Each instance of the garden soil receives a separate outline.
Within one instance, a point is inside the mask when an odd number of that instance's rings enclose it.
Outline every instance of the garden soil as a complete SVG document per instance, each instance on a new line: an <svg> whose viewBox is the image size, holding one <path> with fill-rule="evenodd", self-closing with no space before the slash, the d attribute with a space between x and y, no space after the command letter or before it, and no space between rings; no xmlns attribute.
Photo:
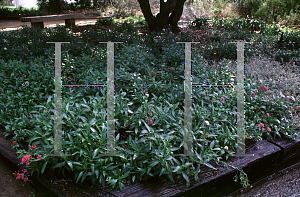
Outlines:
<svg viewBox="0 0 300 197"><path fill-rule="evenodd" d="M0 153L0 178L1 176L0 183L0 196L3 197L33 197L31 196L39 197L43 197L43 195L39 194L30 184L29 182L25 182L22 180L16 180L14 175L12 174L18 169L15 169L7 163L6 164L6 160Z"/></svg>

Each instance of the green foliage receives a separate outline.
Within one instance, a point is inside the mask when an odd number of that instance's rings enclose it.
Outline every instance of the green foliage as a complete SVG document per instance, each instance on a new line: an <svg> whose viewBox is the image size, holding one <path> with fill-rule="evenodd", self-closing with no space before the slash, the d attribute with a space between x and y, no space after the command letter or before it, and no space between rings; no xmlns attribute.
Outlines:
<svg viewBox="0 0 300 197"><path fill-rule="evenodd" d="M245 18L249 16L253 17L258 9L260 8L263 2L262 0L241 0L243 1L239 1L237 5L239 15Z"/></svg>
<svg viewBox="0 0 300 197"><path fill-rule="evenodd" d="M132 18L119 26L117 31L97 31L93 28L83 31L80 37L74 36L72 32L63 27L44 29L25 28L21 30L0 33L1 48L0 53L1 65L0 80L0 121L6 129L4 135L9 136L20 144L24 143L29 147L17 146L20 157L29 154L34 158L42 154L42 160L34 159L28 166L32 173L42 174L46 170L58 170L72 175L77 183L86 181L106 187L118 187L122 189L125 184L155 176L165 176L174 182L182 177L186 180L186 185L189 186L191 177L197 181L203 165L214 168L210 163L233 155L236 150L236 95L232 87L196 87L192 89L193 98L192 125L193 150L197 157L175 157L174 154L183 154L184 118L184 86L184 78L185 46L176 42L191 39L185 34L174 36L168 31L143 36L136 33ZM107 97L106 87L62 87L63 134L62 141L62 150L71 157L49 157L45 155L54 153L53 123L54 91L53 77L54 51L53 44L46 44L45 41L68 41L72 43L62 45L62 84L105 84L107 80L107 53L106 44L102 43L95 46L97 41L118 41L123 43L115 44L114 58L115 64L115 110L116 152L121 157L104 157L98 155L107 153L106 121ZM233 29L233 32L219 33L202 43L193 46L192 59L193 83L215 84L235 82L236 71L227 70L228 59L236 59L236 45L229 42L241 39L248 41L253 38L249 36L250 28L245 21L236 25L221 25L220 28ZM289 114L287 104L279 98L276 102L267 100L265 93L254 80L246 76L245 101L245 127L247 131L247 139L251 138L257 140L286 136L293 138L295 133L285 121ZM216 55L221 61L219 67L207 66L203 57L205 53L209 59ZM244 186L248 185L246 174L238 168L241 182ZM272 128L272 132L260 131L257 123L264 123L266 127ZM250 97L253 92L257 92L257 98ZM29 149L32 144L37 146L36 150ZM273 119L266 119L266 113ZM252 54L247 49L245 54Z"/></svg>
<svg viewBox="0 0 300 197"><path fill-rule="evenodd" d="M254 18L245 18L247 19L242 18L224 19L222 19L214 18L212 24L215 28L222 30L231 31L235 31L239 30L249 31L253 33L255 31L260 31L260 33L264 33L266 28L266 24L262 21L255 20Z"/></svg>
<svg viewBox="0 0 300 197"><path fill-rule="evenodd" d="M286 26L291 25L296 25L300 24L300 15L299 4L297 7L298 9L295 13L293 9L291 9L290 14L285 16L284 18L285 18L283 22Z"/></svg>
<svg viewBox="0 0 300 197"><path fill-rule="evenodd" d="M190 26L195 28L198 29L204 28L208 26L209 22L208 23L209 18L207 17L201 18L197 18L195 15L195 19L190 25Z"/></svg>
<svg viewBox="0 0 300 197"><path fill-rule="evenodd" d="M19 17L34 16L45 15L47 14L43 11L38 9L38 10L33 8L29 9L20 7L18 8L14 8L12 9L4 7L0 7L0 17Z"/></svg>
<svg viewBox="0 0 300 197"><path fill-rule="evenodd" d="M113 25L114 23L114 22L113 18L109 17L101 17L98 19L97 20L95 25L98 27L110 25Z"/></svg>

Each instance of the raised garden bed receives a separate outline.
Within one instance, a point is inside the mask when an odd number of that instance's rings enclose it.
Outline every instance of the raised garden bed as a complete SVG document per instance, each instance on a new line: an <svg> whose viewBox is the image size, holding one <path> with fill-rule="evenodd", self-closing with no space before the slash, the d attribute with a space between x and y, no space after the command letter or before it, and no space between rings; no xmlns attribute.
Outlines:
<svg viewBox="0 0 300 197"><path fill-rule="evenodd" d="M154 177L144 181L139 181L125 186L122 192L117 188L110 191L91 186L87 183L80 184L76 184L70 175L63 176L62 174L46 172L38 178L31 177L31 184L40 191L46 191L46 195L51 197L56 196L62 197L66 196L116 196L120 197L127 196L139 197L162 196L218 196L225 195L238 189L241 187L239 183L234 182L233 177L238 171L230 167L218 167L213 161L212 165L218 169L214 170L207 167L203 167L199 177L199 184L192 178L190 187L186 188L184 179L172 183L167 177ZM231 157L226 162L236 167L241 168L248 176L250 182L254 182L264 177L284 168L300 161L300 142L295 140L287 139L275 139L268 142L264 140L256 143L249 140L246 141L246 154L254 154L254 156ZM17 158L16 150L11 149L11 141L2 135L5 127L1 127L0 134L0 153L13 165L21 169L24 164L21 163L21 159Z"/></svg>

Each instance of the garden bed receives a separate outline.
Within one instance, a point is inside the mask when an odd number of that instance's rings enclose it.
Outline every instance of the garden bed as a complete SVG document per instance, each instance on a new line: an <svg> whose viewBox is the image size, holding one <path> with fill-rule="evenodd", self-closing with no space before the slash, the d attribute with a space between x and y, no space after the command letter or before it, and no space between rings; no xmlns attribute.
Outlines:
<svg viewBox="0 0 300 197"><path fill-rule="evenodd" d="M28 167L36 173L40 173L41 177L32 176L33 183L46 177L41 183L45 183L47 187L52 183L63 189L77 187L76 192L87 192L83 189L96 189L101 186L90 187L90 181L96 181L110 189L115 188L111 192L117 195L128 194L133 191L138 195L155 195L151 191L163 195L173 195L198 191L203 182L195 183L194 177L210 174L217 177L219 172L232 175L233 169L213 171L211 165L216 158L229 158L236 150L235 104L234 88L204 87L193 88L193 132L195 152L202 154L197 158L172 157L174 153L182 153L183 93L184 47L175 41L180 41L198 39L184 35L174 35L167 31L158 35L144 35L134 34L136 27L130 24L122 24L112 32L97 31L97 28L82 31L80 37L73 37L73 32L62 27L50 29L44 31L26 28L19 33L22 37L14 35L3 35L4 48L0 52L4 72L0 74L4 89L0 102L1 107L0 119L5 121L5 134L13 143L12 147L18 149L19 157L26 162L29 154L33 160L20 167ZM293 137L298 136L290 127L291 120L298 115L296 106L299 105L297 92L293 91L294 96L276 92L272 85L256 76L250 76L251 72L246 74L245 97L246 140L254 139L260 141L254 151L266 146L261 154L257 152L258 156L267 156L273 159L273 165L282 158L281 149L263 140L286 136ZM53 51L53 46L46 45L44 41L50 40L72 41L70 45L66 44L62 45L63 84L92 84L106 82L106 68L105 47L96 46L96 40L107 41L126 41L126 45L115 45L115 111L117 148L124 157L99 157L97 153L105 153L105 98L105 91L98 87L79 89L63 88L64 132L63 149L72 154L72 157L46 157L53 149L53 97ZM208 84L235 81L234 67L230 67L230 63L234 62L236 47L221 44L222 39L229 41L236 38L237 34L230 37L218 35L216 30L206 37L205 41L198 45L192 45L193 82ZM257 179L256 175L251 175L250 164L261 165L249 160L245 163L238 159L237 166L249 171L251 179ZM274 74L273 78L298 79L287 72L282 74L268 70L267 74ZM246 68L251 67L251 50L247 50ZM172 184L173 175L180 179ZM270 91L277 99L268 98ZM160 188L157 179L166 185ZM286 80L281 83L291 89ZM208 65L204 59L203 55L210 61ZM77 181L77 186L68 186ZM51 175L49 167L55 169ZM29 103L19 103L20 99ZM118 186L124 191L117 191ZM38 58L42 53L44 59ZM157 181L151 185L153 178ZM90 196L98 194L89 192ZM244 37L250 36L246 32ZM182 187L189 184L189 188ZM167 154L161 157L161 153ZM61 172L66 173L62 177Z"/></svg>
<svg viewBox="0 0 300 197"><path fill-rule="evenodd" d="M102 196L108 197L115 196L119 197L128 196L144 197L157 196L163 196L167 197L172 196L217 196L226 195L240 188L240 185L233 180L234 175L239 171L229 167L217 167L216 171L207 167L203 167L199 176L199 184L192 180L190 188L186 188L184 178L174 183L170 182L167 177L162 177L150 178L144 181L139 181L125 186L122 192L118 189L110 191L91 186L87 183L77 184L71 179L74 177L66 175L64 176L60 173L54 173L46 172L38 178L31 178L31 183L39 192L43 192L43 196L48 197L52 197L57 196L61 197L82 196ZM246 154L254 154L254 156L237 157L230 157L227 161L229 164L242 169L247 173L249 179L252 183L258 180L295 163L300 160L300 142L289 139L275 139L270 142L264 140L256 143L251 140L246 140ZM22 170L21 159L17 158L16 151L11 148L11 140L3 136L4 128L0 128L0 153L13 165ZM215 166L214 162L211 163Z"/></svg>

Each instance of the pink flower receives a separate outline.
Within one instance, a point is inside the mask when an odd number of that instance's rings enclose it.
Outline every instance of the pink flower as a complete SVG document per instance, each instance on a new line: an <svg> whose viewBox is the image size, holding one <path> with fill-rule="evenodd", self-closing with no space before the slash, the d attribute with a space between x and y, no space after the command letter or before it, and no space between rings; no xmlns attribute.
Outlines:
<svg viewBox="0 0 300 197"><path fill-rule="evenodd" d="M252 93L253 98L255 95L255 93Z"/></svg>
<svg viewBox="0 0 300 197"><path fill-rule="evenodd" d="M170 70L173 70L173 67L171 67Z"/></svg>
<svg viewBox="0 0 300 197"><path fill-rule="evenodd" d="M215 100L214 98L213 101Z"/></svg>
<svg viewBox="0 0 300 197"><path fill-rule="evenodd" d="M22 172L25 173L27 172L27 169L22 169Z"/></svg>
<svg viewBox="0 0 300 197"><path fill-rule="evenodd" d="M152 118L151 117L149 122L148 120L148 124L151 125L153 124Z"/></svg>
<svg viewBox="0 0 300 197"><path fill-rule="evenodd" d="M64 46L64 43L61 43L61 46Z"/></svg>
<svg viewBox="0 0 300 197"><path fill-rule="evenodd" d="M30 165L30 162L27 162L26 165Z"/></svg>
<svg viewBox="0 0 300 197"><path fill-rule="evenodd" d="M225 99L226 98L221 98L220 101L224 101Z"/></svg>
<svg viewBox="0 0 300 197"><path fill-rule="evenodd" d="M295 108L291 108L294 110L295 110Z"/></svg>
<svg viewBox="0 0 300 197"><path fill-rule="evenodd" d="M157 73L153 71L152 72L154 76L155 74Z"/></svg>
<svg viewBox="0 0 300 197"><path fill-rule="evenodd" d="M206 137L209 137L209 134L206 134Z"/></svg>
<svg viewBox="0 0 300 197"><path fill-rule="evenodd" d="M41 155L39 155L38 154L37 159L41 160Z"/></svg>
<svg viewBox="0 0 300 197"><path fill-rule="evenodd" d="M17 144L17 142L15 141L13 141L13 144Z"/></svg>
<svg viewBox="0 0 300 197"><path fill-rule="evenodd" d="M266 113L267 117L269 117L269 113Z"/></svg>
<svg viewBox="0 0 300 197"><path fill-rule="evenodd" d="M33 149L31 150L36 150L34 149L38 146L34 145L30 147Z"/></svg>
<svg viewBox="0 0 300 197"><path fill-rule="evenodd" d="M22 163L25 163L30 160L31 155L25 155L22 159Z"/></svg>
<svg viewBox="0 0 300 197"><path fill-rule="evenodd" d="M268 132L271 132L271 128L269 126L267 129Z"/></svg>
<svg viewBox="0 0 300 197"><path fill-rule="evenodd" d="M24 182L29 181L30 181L27 176L24 178Z"/></svg>
<svg viewBox="0 0 300 197"><path fill-rule="evenodd" d="M263 85L264 86L260 86L262 90L266 92L268 89L267 87Z"/></svg>
<svg viewBox="0 0 300 197"><path fill-rule="evenodd" d="M280 74L280 76L283 76L283 74Z"/></svg>
<svg viewBox="0 0 300 197"><path fill-rule="evenodd" d="M80 49L80 47L77 48Z"/></svg>
<svg viewBox="0 0 300 197"><path fill-rule="evenodd" d="M145 93L145 90L143 90L143 93Z"/></svg>
<svg viewBox="0 0 300 197"><path fill-rule="evenodd" d="M148 115L153 116L152 113L148 113Z"/></svg>
<svg viewBox="0 0 300 197"><path fill-rule="evenodd" d="M18 172L17 175L16 179L24 179L24 173L19 174Z"/></svg>
<svg viewBox="0 0 300 197"><path fill-rule="evenodd" d="M263 126L264 128L264 124L262 123L258 124L259 128L259 129L265 130L264 129Z"/></svg>

